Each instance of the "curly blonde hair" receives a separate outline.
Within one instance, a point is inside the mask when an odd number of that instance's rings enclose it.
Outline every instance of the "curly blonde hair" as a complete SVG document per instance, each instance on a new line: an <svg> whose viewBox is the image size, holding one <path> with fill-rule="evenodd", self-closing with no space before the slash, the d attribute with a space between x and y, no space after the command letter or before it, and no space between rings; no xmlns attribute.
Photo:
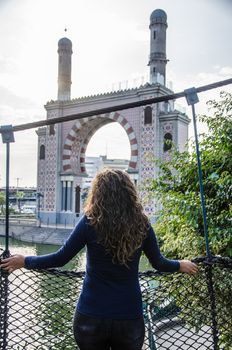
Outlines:
<svg viewBox="0 0 232 350"><path fill-rule="evenodd" d="M126 266L131 259L136 250L141 247L143 241L146 237L149 225L147 216L143 213L143 209L141 204L135 187L129 176L126 172L119 170L106 169L97 174L94 180L85 205L84 212L89 219L90 223L96 230L98 237L98 241L112 257L112 261Z"/></svg>

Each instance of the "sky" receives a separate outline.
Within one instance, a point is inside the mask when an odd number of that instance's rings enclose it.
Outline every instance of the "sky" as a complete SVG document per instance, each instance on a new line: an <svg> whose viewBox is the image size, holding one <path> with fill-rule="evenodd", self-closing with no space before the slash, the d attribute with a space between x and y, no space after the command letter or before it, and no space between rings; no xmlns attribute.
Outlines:
<svg viewBox="0 0 232 350"><path fill-rule="evenodd" d="M149 19L153 10L160 8L166 11L168 19L167 40L167 56L170 61L167 66L167 81L171 82L175 93L191 87L204 85L232 77L232 42L231 38L232 28L232 1L228 0L42 0L0 0L0 41L1 45L0 56L0 125L16 125L46 119L44 106L46 102L57 98L57 81L58 65L57 42L62 37L67 36L73 42L72 69L72 98L90 95L126 86L126 82L131 87L140 85L148 79L148 61L150 40ZM10 186L36 186L37 136L34 129L28 131L15 133L15 143L11 145L11 166ZM92 138L87 149L87 155L95 156L106 154L110 158L129 158L129 144L125 133L121 126L113 124L101 128ZM221 90L232 91L232 87L228 86L205 93L199 94L200 102L196 107L197 113L207 113L206 101L218 97ZM5 146L0 142L0 187L5 185ZM185 100L178 100L177 105L186 106ZM188 132L192 135L192 124Z"/></svg>

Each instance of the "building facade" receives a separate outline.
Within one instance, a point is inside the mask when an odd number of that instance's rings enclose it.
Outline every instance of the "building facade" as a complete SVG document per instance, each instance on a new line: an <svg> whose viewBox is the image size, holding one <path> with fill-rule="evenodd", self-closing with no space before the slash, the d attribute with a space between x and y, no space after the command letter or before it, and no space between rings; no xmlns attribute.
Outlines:
<svg viewBox="0 0 232 350"><path fill-rule="evenodd" d="M109 169L116 169L124 171L127 171L129 164L129 160L125 159L111 159L104 155L105 156L93 157L87 156L85 159L86 177L83 177L82 182L82 189L91 187L91 184L94 178L98 172L106 168Z"/></svg>
<svg viewBox="0 0 232 350"><path fill-rule="evenodd" d="M107 107L124 104L174 93L165 86L166 78L166 40L167 16L165 12L159 9L152 12L150 19L150 56L149 60L150 72L150 82L138 88L130 89L75 99L71 99L71 67L72 43L68 38L62 38L58 44L58 96L57 101L52 101L46 104L47 119L61 117L65 119L62 123L38 129L38 192L42 194L40 213L42 222L71 224L78 219L82 209L82 193L84 181L88 173L85 154L88 143L97 130L108 123L119 123L126 133L130 143L131 155L128 165L127 171L138 184L157 175L157 170L154 164L154 158L166 157L169 147L164 140L169 140L182 150L187 140L189 119L185 114L175 109L173 101L161 103L99 115L74 121L65 121L66 116ZM154 205L148 203L145 207L145 210L151 217L154 213Z"/></svg>

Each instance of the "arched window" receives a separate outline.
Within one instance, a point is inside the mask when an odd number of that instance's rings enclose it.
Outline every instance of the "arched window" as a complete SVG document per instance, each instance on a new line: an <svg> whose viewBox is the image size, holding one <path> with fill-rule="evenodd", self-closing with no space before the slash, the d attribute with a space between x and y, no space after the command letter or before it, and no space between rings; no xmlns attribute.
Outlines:
<svg viewBox="0 0 232 350"><path fill-rule="evenodd" d="M172 141L173 139L171 134L170 133L166 133L164 136L164 140L163 151L165 152L169 151L172 147Z"/></svg>
<svg viewBox="0 0 232 350"><path fill-rule="evenodd" d="M45 159L45 147L46 146L42 145L40 147L39 159L41 160Z"/></svg>
<svg viewBox="0 0 232 350"><path fill-rule="evenodd" d="M152 124L152 108L149 106L147 106L144 111L144 123L145 125L150 124Z"/></svg>

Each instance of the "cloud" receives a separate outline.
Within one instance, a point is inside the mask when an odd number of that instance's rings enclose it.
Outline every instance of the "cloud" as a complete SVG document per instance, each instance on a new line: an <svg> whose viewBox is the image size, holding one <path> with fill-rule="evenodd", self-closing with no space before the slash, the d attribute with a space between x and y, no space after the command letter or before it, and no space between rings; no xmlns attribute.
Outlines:
<svg viewBox="0 0 232 350"><path fill-rule="evenodd" d="M40 120L46 118L46 113L42 106L40 106L29 98L18 96L12 92L8 89L0 85L0 125L17 125Z"/></svg>
<svg viewBox="0 0 232 350"><path fill-rule="evenodd" d="M11 73L16 73L17 71L17 63L15 59L13 57L9 56L8 57L6 56L0 55L0 73L2 74Z"/></svg>
<svg viewBox="0 0 232 350"><path fill-rule="evenodd" d="M219 72L222 76L230 76L231 78L232 74L232 67L228 67L228 66L226 67L222 67Z"/></svg>
<svg viewBox="0 0 232 350"><path fill-rule="evenodd" d="M0 86L0 105L8 105L13 108L20 109L33 108L37 107L37 106L34 101L30 100L30 98L27 98L18 96L5 87L4 86Z"/></svg>

